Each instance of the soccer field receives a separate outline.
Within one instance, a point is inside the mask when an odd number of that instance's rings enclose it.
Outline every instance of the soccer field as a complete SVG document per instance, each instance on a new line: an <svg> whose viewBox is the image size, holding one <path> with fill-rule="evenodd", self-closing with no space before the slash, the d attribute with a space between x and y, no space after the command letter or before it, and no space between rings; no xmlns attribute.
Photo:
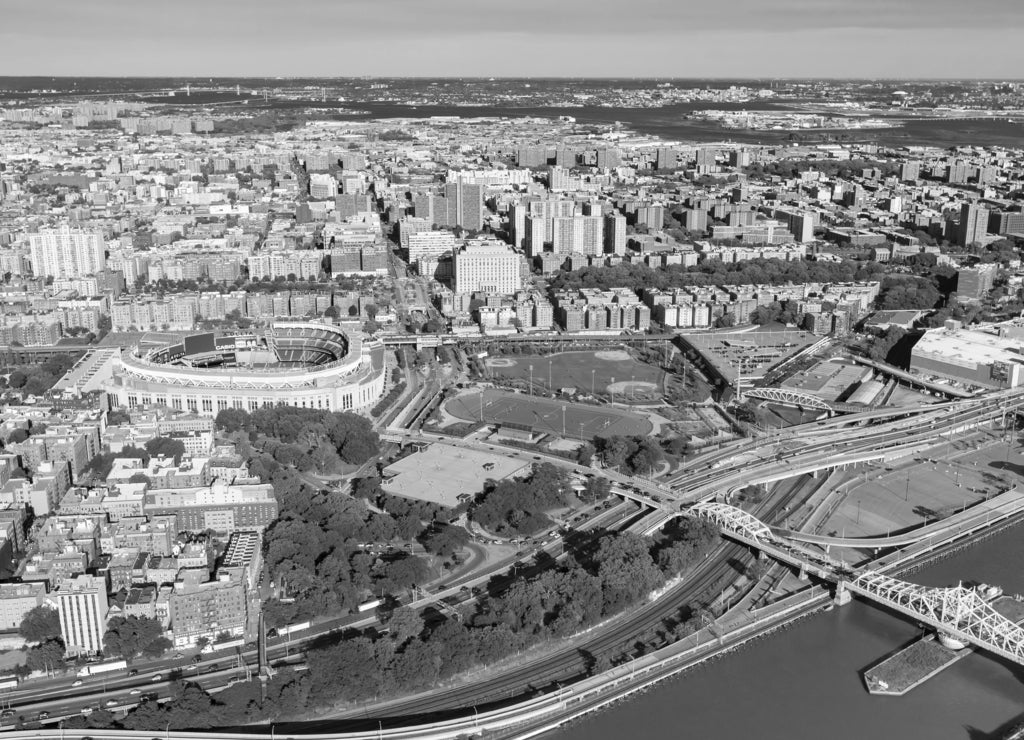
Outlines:
<svg viewBox="0 0 1024 740"><path fill-rule="evenodd" d="M569 438L591 439L596 436L631 435L645 436L652 431L653 425L639 415L623 410L570 403L489 389L468 391L447 402L445 410L453 416L468 421L484 420L489 423L514 423L529 427L538 433L555 434Z"/></svg>
<svg viewBox="0 0 1024 740"><path fill-rule="evenodd" d="M628 402L632 394L654 396L661 394L665 372L658 368L638 362L622 349L601 351L569 352L546 356L524 356L508 355L491 357L486 360L487 369L493 378L502 377L520 379L528 382L532 375L535 388L545 388L553 391L568 387L576 388L578 392L598 394L611 393L621 397L614 400Z"/></svg>

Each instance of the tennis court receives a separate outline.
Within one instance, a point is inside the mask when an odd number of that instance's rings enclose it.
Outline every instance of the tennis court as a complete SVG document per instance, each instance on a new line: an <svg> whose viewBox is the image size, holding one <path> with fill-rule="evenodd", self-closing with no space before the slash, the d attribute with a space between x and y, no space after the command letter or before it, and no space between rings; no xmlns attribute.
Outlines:
<svg viewBox="0 0 1024 740"><path fill-rule="evenodd" d="M483 420L488 423L513 423L530 427L537 433L554 434L571 438L590 439L596 436L630 435L645 436L653 430L653 425L641 416L624 410L571 403L490 389L468 390L447 402L445 410L453 416L468 421Z"/></svg>

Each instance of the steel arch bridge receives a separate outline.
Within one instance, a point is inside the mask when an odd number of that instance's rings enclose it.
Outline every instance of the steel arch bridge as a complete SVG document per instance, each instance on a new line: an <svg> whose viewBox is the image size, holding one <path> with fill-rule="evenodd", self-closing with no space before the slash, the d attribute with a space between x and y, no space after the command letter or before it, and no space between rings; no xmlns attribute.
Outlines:
<svg viewBox="0 0 1024 740"><path fill-rule="evenodd" d="M775 538L769 527L752 515L738 508L726 504L713 502L702 502L691 507L686 511L708 519L723 529L734 532L756 541L774 541Z"/></svg>
<svg viewBox="0 0 1024 740"><path fill-rule="evenodd" d="M743 396L776 403L831 412L836 411L833 406L819 397L804 392L780 388L756 388L744 391Z"/></svg>
<svg viewBox="0 0 1024 740"><path fill-rule="evenodd" d="M929 588L897 580L872 571L866 571L845 585L851 591L926 623L963 642L972 644L1019 664L1024 664L1024 629L1000 614L974 590L959 586L946 588Z"/></svg>

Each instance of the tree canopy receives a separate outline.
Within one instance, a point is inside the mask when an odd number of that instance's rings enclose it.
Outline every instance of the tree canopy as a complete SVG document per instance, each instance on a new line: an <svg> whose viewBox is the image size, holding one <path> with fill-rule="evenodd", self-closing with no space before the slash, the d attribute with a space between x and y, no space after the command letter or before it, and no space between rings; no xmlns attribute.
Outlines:
<svg viewBox="0 0 1024 740"><path fill-rule="evenodd" d="M29 642L40 642L61 636L61 628L58 610L45 605L39 605L26 612L19 626L19 634Z"/></svg>

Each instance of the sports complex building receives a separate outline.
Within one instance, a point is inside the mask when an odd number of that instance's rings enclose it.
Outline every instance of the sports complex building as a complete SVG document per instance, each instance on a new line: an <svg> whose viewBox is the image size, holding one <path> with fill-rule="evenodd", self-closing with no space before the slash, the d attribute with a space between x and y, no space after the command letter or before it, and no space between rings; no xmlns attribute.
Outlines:
<svg viewBox="0 0 1024 740"><path fill-rule="evenodd" d="M385 382L384 344L377 341L365 341L357 328L346 329L329 323L282 321L259 333L217 334L211 332L186 336L182 340L145 350L136 348L122 351L105 390L122 406L129 408L152 403L211 416L230 407L250 411L263 407L285 405L334 411L359 411L371 407L383 393Z"/></svg>

